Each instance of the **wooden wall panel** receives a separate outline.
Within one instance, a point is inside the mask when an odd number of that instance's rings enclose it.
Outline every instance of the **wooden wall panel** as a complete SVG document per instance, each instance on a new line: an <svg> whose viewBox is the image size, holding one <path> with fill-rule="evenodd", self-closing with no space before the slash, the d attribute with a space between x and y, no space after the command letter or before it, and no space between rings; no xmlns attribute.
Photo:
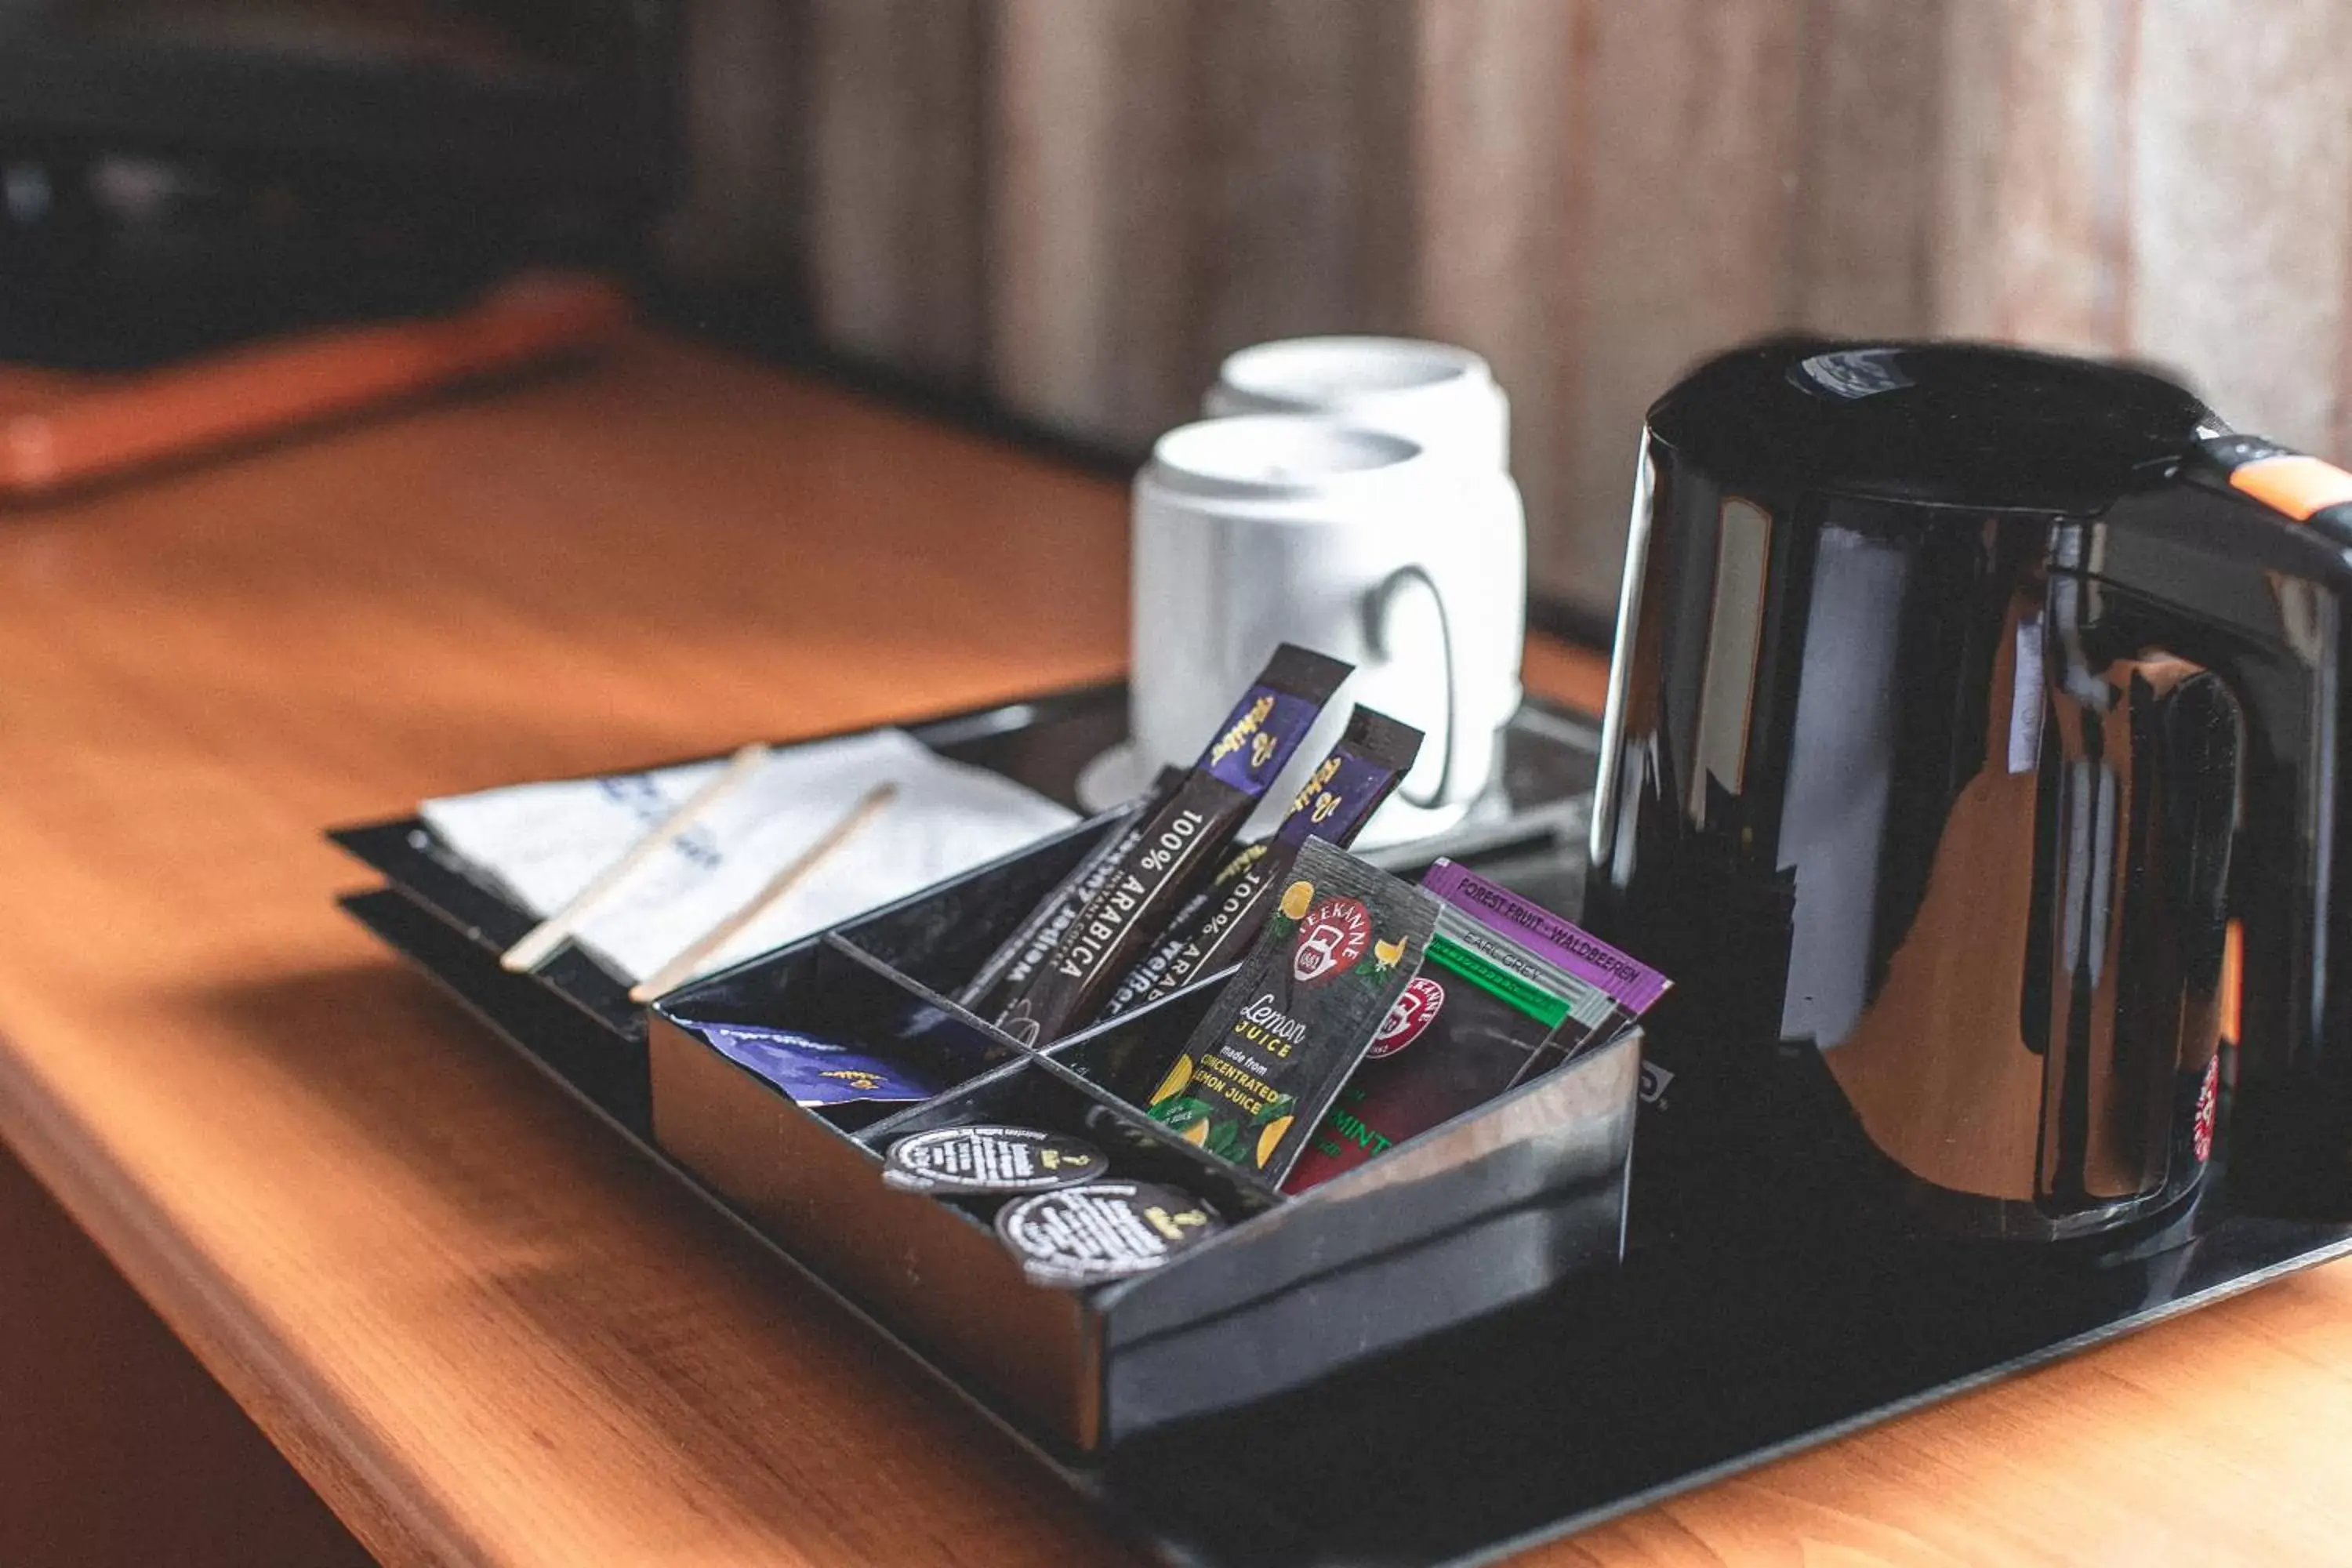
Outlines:
<svg viewBox="0 0 2352 1568"><path fill-rule="evenodd" d="M1010 408L1056 429L1139 448L1196 407L1211 352L1197 326L1199 289L1209 240L1192 212L1200 176L1198 13L1163 0L1003 0L993 64L995 139L989 190L990 388Z"/></svg>
<svg viewBox="0 0 2352 1568"><path fill-rule="evenodd" d="M1063 430L1136 447L1192 414L1224 352L1268 336L1319 331L1410 329L1417 235L1410 108L1416 60L1414 0L1003 0L992 62L994 148L989 186L990 384L1010 407Z"/></svg>
<svg viewBox="0 0 2352 1568"><path fill-rule="evenodd" d="M950 385L977 387L984 342L982 256L984 86L988 61L990 0L805 0L804 71L776 89L800 93L806 106L805 230L809 302L818 330L835 350Z"/></svg>
<svg viewBox="0 0 2352 1568"><path fill-rule="evenodd" d="M685 172L685 187L665 226L665 258L688 281L730 283L754 279L781 292L799 294L805 183L803 177L803 100L793 85L804 39L805 8L779 0L698 0L686 14L682 50L684 135L694 153Z"/></svg>
<svg viewBox="0 0 2352 1568"><path fill-rule="evenodd" d="M1413 162L1421 211L1412 330L1424 336L1471 345L1489 359L1512 401L1514 463L1532 517L1555 518L1571 507L1570 469L1556 438L1570 421L1579 386L1562 369L1559 345L1573 339L1573 247L1580 185L1570 144L1588 83L1579 73L1580 51L1591 42L1592 8L1580 0L1423 0Z"/></svg>
<svg viewBox="0 0 2352 1568"><path fill-rule="evenodd" d="M2093 352L2125 348L2122 283L2128 259L2129 130L2125 114L2137 42L2136 0L1976 0L1948 7L1933 329L1941 333L2026 341Z"/></svg>
<svg viewBox="0 0 2352 1568"><path fill-rule="evenodd" d="M831 346L988 395L1048 428L1134 450L1191 413L1220 355L1252 340L1323 331L1408 331L1466 342L1492 357L1514 401L1516 463L1528 500L1537 587L1595 612L1612 606L1639 412L1696 354L1780 326L1856 334L1973 334L2173 363L2239 422L2305 444L2352 452L2352 126L2331 65L2352 55L2352 7L2338 0L802 0L755 18L743 0L698 0L721 44L719 102L696 108L705 154L694 208L782 288L799 281ZM780 151L777 111L745 79L788 58L797 147ZM771 219L739 210L766 194L800 210Z"/></svg>
<svg viewBox="0 0 2352 1568"><path fill-rule="evenodd" d="M1946 85L1944 36L1949 8L1977 0L1918 0L1895 6L1879 0L1808 0L1802 22L1799 162L1791 219L1792 241L1782 282L1786 319L1793 325L1840 335L1907 335L1927 331L1933 321L1938 186L1933 175L1939 151Z"/></svg>
<svg viewBox="0 0 2352 1568"><path fill-rule="evenodd" d="M1561 464L1558 508L1538 514L1531 531L1531 579L1536 586L1595 611L1613 610L1641 413L1688 362L1710 349L1781 324L1781 274L1792 246L1802 6L1799 0L1654 0L1635 7L1591 0L1591 43L1578 53L1578 109L1570 155L1577 168L1566 257L1573 329L1554 345L1557 371L1571 387L1547 459Z"/></svg>
<svg viewBox="0 0 2352 1568"><path fill-rule="evenodd" d="M1416 68L1418 16L1412 0L1213 0L1202 5L1199 167L1194 220L1201 227L1206 272L1196 325L1209 366L1232 349L1271 337L1331 331L1399 332L1412 330L1418 216L1411 115Z"/></svg>

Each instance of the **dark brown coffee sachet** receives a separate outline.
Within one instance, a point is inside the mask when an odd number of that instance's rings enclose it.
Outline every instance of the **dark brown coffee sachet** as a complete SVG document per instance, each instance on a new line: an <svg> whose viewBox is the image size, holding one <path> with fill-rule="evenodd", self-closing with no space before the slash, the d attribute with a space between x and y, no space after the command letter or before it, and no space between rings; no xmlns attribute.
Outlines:
<svg viewBox="0 0 2352 1568"><path fill-rule="evenodd" d="M1282 881L1309 835L1343 848L1353 840L1412 766L1423 738L1420 731L1360 704L1353 709L1341 741L1310 775L1274 837L1237 856L1207 896L1189 908L1115 991L1103 1015L1110 1017L1201 978L1238 959L1255 938L1271 907L1271 889Z"/></svg>
<svg viewBox="0 0 2352 1568"><path fill-rule="evenodd" d="M1024 1043L1044 1045L1091 1019L1141 949L1222 861L1228 845L1353 667L1312 651L1284 643L1176 792L1143 823L1133 842L1025 986L1002 992L1002 1001L982 1014Z"/></svg>
<svg viewBox="0 0 2352 1568"><path fill-rule="evenodd" d="M1417 970L1441 907L1433 894L1385 874L1318 838L1307 840L1258 939L1156 1089L1148 1109L1151 1117L1208 1151L1279 1185Z"/></svg>
<svg viewBox="0 0 2352 1568"><path fill-rule="evenodd" d="M1192 931L1213 911L1232 886L1262 859L1271 846L1271 837L1240 846L1223 864L1205 886L1192 896L1150 950L1150 955L1137 964L1114 994L1113 1005L1106 1006L1102 1017L1108 1018L1136 1004L1119 1002L1138 975L1147 973L1156 976L1179 942L1178 933Z"/></svg>
<svg viewBox="0 0 2352 1568"><path fill-rule="evenodd" d="M1144 822L1174 796L1186 776L1185 769L1162 767L1148 792L1114 814L1114 824L1097 845L1030 912L956 994L955 1001L982 1016L1001 997L1025 986L1118 864L1138 844Z"/></svg>

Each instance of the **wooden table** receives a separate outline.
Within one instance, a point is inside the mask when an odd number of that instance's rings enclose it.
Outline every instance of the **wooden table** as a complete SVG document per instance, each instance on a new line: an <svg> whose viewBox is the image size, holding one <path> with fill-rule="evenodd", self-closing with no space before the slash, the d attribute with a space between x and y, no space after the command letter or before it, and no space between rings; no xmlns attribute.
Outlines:
<svg viewBox="0 0 2352 1568"><path fill-rule="evenodd" d="M387 1563L1050 1563L1111 1560L1119 1548L1023 1458L695 1205L341 919L330 897L362 879L318 837L323 825L405 811L419 797L936 710L1114 674L1123 656L1123 498L1118 488L825 389L705 353L638 337L592 370L428 409L0 523L0 1132L362 1541ZM2340 1265L1655 1509L1534 1556L1542 1563L2341 1562L2352 1530L2352 1268ZM1538 647L1531 681L1575 700L1598 700L1596 660Z"/></svg>

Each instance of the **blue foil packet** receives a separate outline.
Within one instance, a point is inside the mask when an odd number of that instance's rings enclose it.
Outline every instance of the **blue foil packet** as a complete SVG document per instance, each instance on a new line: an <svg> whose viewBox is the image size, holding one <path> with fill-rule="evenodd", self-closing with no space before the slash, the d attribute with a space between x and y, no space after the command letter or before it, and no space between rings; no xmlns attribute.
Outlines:
<svg viewBox="0 0 2352 1568"><path fill-rule="evenodd" d="M907 1103L929 1100L941 1091L896 1064L841 1044L787 1029L680 1020L701 1035L719 1053L773 1084L803 1107L822 1107L857 1102Z"/></svg>

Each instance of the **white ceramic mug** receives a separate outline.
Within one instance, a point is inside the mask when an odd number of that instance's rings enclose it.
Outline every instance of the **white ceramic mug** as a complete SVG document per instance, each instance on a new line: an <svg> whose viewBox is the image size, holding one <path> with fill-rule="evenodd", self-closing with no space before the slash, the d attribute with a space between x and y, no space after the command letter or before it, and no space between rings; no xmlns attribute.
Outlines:
<svg viewBox="0 0 2352 1568"><path fill-rule="evenodd" d="M1350 424L1407 436L1437 458L1495 470L1508 470L1509 403L1484 357L1459 346L1419 340L1363 336L1330 336L1284 340L1243 348L1223 360L1216 384L1203 395L1203 414L1212 416L1260 413L1309 413L1339 416Z"/></svg>
<svg viewBox="0 0 2352 1568"><path fill-rule="evenodd" d="M1493 779L1500 731L1518 705L1525 591L1524 523L1517 488L1501 469L1441 459L1405 437L1305 415L1265 415L1206 420L1165 434L1134 484L1129 784L1163 763L1189 764L1277 644L1289 641L1348 660L1357 667L1268 798L1286 804L1300 778L1339 740L1350 704L1362 702L1423 730L1421 757L1377 825L1376 842L1415 837L1450 826Z"/></svg>

